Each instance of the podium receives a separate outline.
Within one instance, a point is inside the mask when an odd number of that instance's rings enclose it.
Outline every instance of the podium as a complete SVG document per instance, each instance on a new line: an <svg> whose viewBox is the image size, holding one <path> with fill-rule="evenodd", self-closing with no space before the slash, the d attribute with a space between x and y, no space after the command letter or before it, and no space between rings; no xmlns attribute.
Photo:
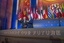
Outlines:
<svg viewBox="0 0 64 43"><path fill-rule="evenodd" d="M63 39L64 41L64 27L56 27L54 28L42 28L38 29L34 28L36 29L33 28L29 29L31 28L26 29L22 29L18 30L19 29L7 30L0 30L0 43L4 42L5 43L5 42L10 43L44 43L42 42L47 43L64 43Z"/></svg>

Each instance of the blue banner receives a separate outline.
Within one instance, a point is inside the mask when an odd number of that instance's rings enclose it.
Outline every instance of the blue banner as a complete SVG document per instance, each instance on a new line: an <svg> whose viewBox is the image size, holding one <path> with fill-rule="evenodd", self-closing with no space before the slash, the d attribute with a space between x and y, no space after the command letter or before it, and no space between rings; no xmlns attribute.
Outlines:
<svg viewBox="0 0 64 43"><path fill-rule="evenodd" d="M59 19L49 19L45 20L34 20L33 23L33 28L46 28L55 27L59 27Z"/></svg>
<svg viewBox="0 0 64 43"><path fill-rule="evenodd" d="M16 21L16 10L17 4L17 0L13 0L13 6L12 17L12 21L11 25L12 23L11 28L13 29L17 28L15 27Z"/></svg>
<svg viewBox="0 0 64 43"><path fill-rule="evenodd" d="M35 8L36 6L36 0L31 0L31 8Z"/></svg>

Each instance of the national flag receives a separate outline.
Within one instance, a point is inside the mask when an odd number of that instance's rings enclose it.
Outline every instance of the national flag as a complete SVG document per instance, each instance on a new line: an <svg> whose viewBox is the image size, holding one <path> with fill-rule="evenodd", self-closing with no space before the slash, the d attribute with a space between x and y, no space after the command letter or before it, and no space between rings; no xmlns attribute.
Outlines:
<svg viewBox="0 0 64 43"><path fill-rule="evenodd" d="M28 16L31 16L29 18L30 20L33 19L33 15L32 10L30 7L28 11Z"/></svg>
<svg viewBox="0 0 64 43"><path fill-rule="evenodd" d="M56 11L56 18L59 18L60 14L59 16L59 12L57 8Z"/></svg>
<svg viewBox="0 0 64 43"><path fill-rule="evenodd" d="M54 14L52 12L52 18L54 18Z"/></svg>
<svg viewBox="0 0 64 43"><path fill-rule="evenodd" d="M37 20L38 19L38 15L35 13L33 14L34 20Z"/></svg>
<svg viewBox="0 0 64 43"><path fill-rule="evenodd" d="M60 6L58 2L56 5L57 9L61 7Z"/></svg>
<svg viewBox="0 0 64 43"><path fill-rule="evenodd" d="M28 19L26 10L22 10L24 11L20 12L18 18L19 16L19 20L23 20L25 17L27 21Z"/></svg>
<svg viewBox="0 0 64 43"><path fill-rule="evenodd" d="M43 19L45 19L45 10L43 10Z"/></svg>
<svg viewBox="0 0 64 43"><path fill-rule="evenodd" d="M57 5L59 6L58 11L59 9L59 16L62 17L62 6L61 5Z"/></svg>
<svg viewBox="0 0 64 43"><path fill-rule="evenodd" d="M52 15L51 10L49 5L48 8L48 17L51 18L52 18Z"/></svg>
<svg viewBox="0 0 64 43"><path fill-rule="evenodd" d="M54 14L53 12L54 15L54 18L56 18L56 12L54 10Z"/></svg>
<svg viewBox="0 0 64 43"><path fill-rule="evenodd" d="M34 21L36 18L36 11L34 7L33 9L33 17Z"/></svg>
<svg viewBox="0 0 64 43"><path fill-rule="evenodd" d="M57 4L53 4L53 7L56 8L57 6Z"/></svg>
<svg viewBox="0 0 64 43"><path fill-rule="evenodd" d="M48 16L48 12L49 11L45 10L45 17L47 20Z"/></svg>
<svg viewBox="0 0 64 43"><path fill-rule="evenodd" d="M23 11L23 14L24 16L27 15L27 12L25 8Z"/></svg>
<svg viewBox="0 0 64 43"><path fill-rule="evenodd" d="M64 19L64 12L62 12L62 16Z"/></svg>
<svg viewBox="0 0 64 43"><path fill-rule="evenodd" d="M62 12L64 12L64 3L62 3Z"/></svg>
<svg viewBox="0 0 64 43"><path fill-rule="evenodd" d="M40 10L40 18L43 19L43 7L41 7Z"/></svg>
<svg viewBox="0 0 64 43"><path fill-rule="evenodd" d="M36 13L38 18L37 17L38 21L40 18L40 14L38 13L38 9L36 9Z"/></svg>
<svg viewBox="0 0 64 43"><path fill-rule="evenodd" d="M33 12L31 7L30 9L30 15L33 20Z"/></svg>
<svg viewBox="0 0 64 43"><path fill-rule="evenodd" d="M29 12L29 8L26 8L26 12L28 13Z"/></svg>
<svg viewBox="0 0 64 43"><path fill-rule="evenodd" d="M54 18L56 18L56 7L54 7Z"/></svg>
<svg viewBox="0 0 64 43"><path fill-rule="evenodd" d="M54 4L50 5L50 9L52 16L53 19L54 17L54 9L53 5Z"/></svg>
<svg viewBox="0 0 64 43"><path fill-rule="evenodd" d="M40 14L40 7L38 7L38 14Z"/></svg>
<svg viewBox="0 0 64 43"><path fill-rule="evenodd" d="M62 17L64 17L64 3L62 3Z"/></svg>
<svg viewBox="0 0 64 43"><path fill-rule="evenodd" d="M33 19L36 20L37 20L38 16L36 13L36 8L33 8Z"/></svg>
<svg viewBox="0 0 64 43"><path fill-rule="evenodd" d="M33 20L33 14L31 9L31 16Z"/></svg>
<svg viewBox="0 0 64 43"><path fill-rule="evenodd" d="M62 10L60 9L62 9L60 4L59 3L55 4L57 5L57 8L55 8L59 11L58 12L59 17L62 17Z"/></svg>
<svg viewBox="0 0 64 43"><path fill-rule="evenodd" d="M59 13L59 17L62 17L62 12L61 8L58 9Z"/></svg>
<svg viewBox="0 0 64 43"><path fill-rule="evenodd" d="M54 4L50 5L50 9L53 10L54 9L54 5L52 5Z"/></svg>
<svg viewBox="0 0 64 43"><path fill-rule="evenodd" d="M43 9L43 19L49 18L48 17L48 16L45 9L44 11Z"/></svg>
<svg viewBox="0 0 64 43"><path fill-rule="evenodd" d="M43 6L43 18L46 19L48 18L48 14L47 7L45 6Z"/></svg>
<svg viewBox="0 0 64 43"><path fill-rule="evenodd" d="M36 8L39 10L37 11L39 16L37 17L40 19L41 19L40 15L41 15L40 7Z"/></svg>
<svg viewBox="0 0 64 43"><path fill-rule="evenodd" d="M19 12L18 19L19 20L21 20L23 16L22 15L24 14L20 13Z"/></svg>

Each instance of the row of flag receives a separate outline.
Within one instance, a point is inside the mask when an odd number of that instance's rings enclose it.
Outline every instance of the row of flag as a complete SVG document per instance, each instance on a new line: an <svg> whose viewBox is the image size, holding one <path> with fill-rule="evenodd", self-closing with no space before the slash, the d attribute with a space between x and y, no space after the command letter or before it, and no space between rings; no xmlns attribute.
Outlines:
<svg viewBox="0 0 64 43"><path fill-rule="evenodd" d="M57 18L64 17L64 12L61 10L64 10L63 6L64 8L63 2L60 6L57 2L57 4L53 4L50 6L48 6L48 14L49 18Z"/></svg>
<svg viewBox="0 0 64 43"><path fill-rule="evenodd" d="M20 11L19 16L19 18L23 19L24 18L31 20L30 19L38 20L42 19L46 19L51 18L49 19L56 18L64 18L64 3L61 4L57 3L56 4L52 4L47 6L45 5L44 5L41 7L29 8L24 8L24 9Z"/></svg>

